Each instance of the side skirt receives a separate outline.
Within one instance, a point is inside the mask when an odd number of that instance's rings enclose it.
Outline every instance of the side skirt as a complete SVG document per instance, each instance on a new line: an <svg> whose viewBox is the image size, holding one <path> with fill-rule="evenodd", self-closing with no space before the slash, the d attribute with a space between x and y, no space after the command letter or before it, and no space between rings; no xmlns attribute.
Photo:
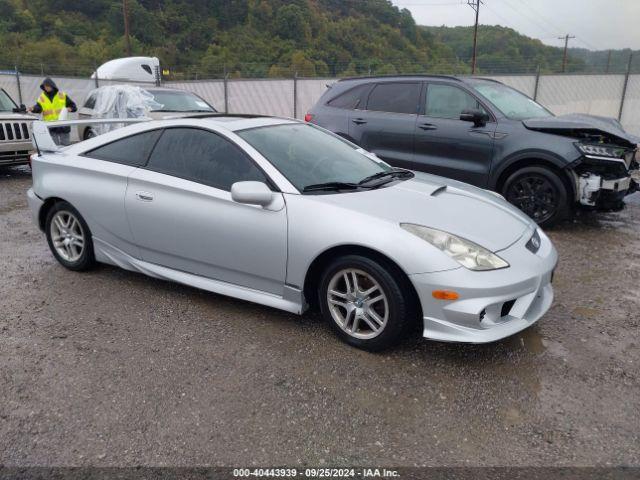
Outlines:
<svg viewBox="0 0 640 480"><path fill-rule="evenodd" d="M95 257L98 262L109 264L131 271L138 272L154 278L172 281L211 292L232 297L298 314L303 313L303 295L301 291L290 286L283 285L283 297L261 291L200 276L143 261L135 258L97 238L93 237Z"/></svg>

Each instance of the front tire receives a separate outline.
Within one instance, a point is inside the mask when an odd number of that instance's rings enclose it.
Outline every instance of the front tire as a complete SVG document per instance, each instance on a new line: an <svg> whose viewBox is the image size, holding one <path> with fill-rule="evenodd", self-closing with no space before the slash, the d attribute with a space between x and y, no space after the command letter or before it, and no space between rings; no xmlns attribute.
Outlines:
<svg viewBox="0 0 640 480"><path fill-rule="evenodd" d="M540 166L533 166L520 169L511 174L506 180L502 189L502 194L507 200L526 214L542 227L549 227L557 223L566 217L569 209L567 188L560 177L550 169Z"/></svg>
<svg viewBox="0 0 640 480"><path fill-rule="evenodd" d="M407 332L416 317L416 306L410 292L408 281L392 268L360 255L348 255L334 260L324 271L320 284L318 295L322 315L340 338L347 343L358 348L373 351L383 350L397 344Z"/></svg>
<svg viewBox="0 0 640 480"><path fill-rule="evenodd" d="M91 233L87 224L78 211L67 202L62 201L53 205L47 215L45 226L46 237L51 251L58 262L69 270L78 271L87 270L94 266L95 260Z"/></svg>

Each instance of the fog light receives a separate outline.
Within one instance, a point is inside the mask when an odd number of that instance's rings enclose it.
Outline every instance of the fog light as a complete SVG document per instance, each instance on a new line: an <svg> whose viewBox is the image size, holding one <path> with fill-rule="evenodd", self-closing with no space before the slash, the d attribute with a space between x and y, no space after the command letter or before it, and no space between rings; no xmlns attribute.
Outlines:
<svg viewBox="0 0 640 480"><path fill-rule="evenodd" d="M432 296L437 299L442 300L455 300L459 299L459 295L457 292L444 290L436 290L432 291Z"/></svg>

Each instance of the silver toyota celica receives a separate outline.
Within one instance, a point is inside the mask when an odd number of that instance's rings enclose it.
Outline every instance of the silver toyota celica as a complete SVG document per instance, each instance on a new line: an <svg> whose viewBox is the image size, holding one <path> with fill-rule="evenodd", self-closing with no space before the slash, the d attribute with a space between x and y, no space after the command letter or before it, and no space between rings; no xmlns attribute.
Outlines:
<svg viewBox="0 0 640 480"><path fill-rule="evenodd" d="M43 122L33 126L40 153L32 156L33 184L27 195L35 223L44 231L52 253L65 268L84 271L99 262L300 314L316 306L341 339L357 347L374 350L392 346L420 320L424 337L444 341L483 343L505 338L535 323L549 308L553 300L552 278L558 255L548 237L529 218L494 193L440 177L393 168L379 158L318 127L284 118L221 114L187 118L140 122L62 149L51 146Z"/></svg>

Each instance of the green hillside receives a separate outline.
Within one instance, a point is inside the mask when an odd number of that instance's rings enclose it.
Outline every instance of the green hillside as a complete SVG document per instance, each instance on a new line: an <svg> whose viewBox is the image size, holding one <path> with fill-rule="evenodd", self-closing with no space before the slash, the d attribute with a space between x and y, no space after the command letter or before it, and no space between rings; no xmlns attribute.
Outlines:
<svg viewBox="0 0 640 480"><path fill-rule="evenodd" d="M297 72L301 76L409 73L421 72L468 73L471 53L471 28L417 27L409 11L399 9L385 0L129 0L132 54L158 56L173 78L209 77L228 73L233 76L257 77L270 76L277 77L290 76ZM24 73L37 73L86 75L104 61L125 55L123 29L122 0L0 0L0 70L18 65ZM508 28L482 26L480 32L478 64L482 73L533 71L539 63L545 71L558 71L561 63L561 50L523 36ZM570 70L579 72L591 67L588 53L576 52L570 58Z"/></svg>

